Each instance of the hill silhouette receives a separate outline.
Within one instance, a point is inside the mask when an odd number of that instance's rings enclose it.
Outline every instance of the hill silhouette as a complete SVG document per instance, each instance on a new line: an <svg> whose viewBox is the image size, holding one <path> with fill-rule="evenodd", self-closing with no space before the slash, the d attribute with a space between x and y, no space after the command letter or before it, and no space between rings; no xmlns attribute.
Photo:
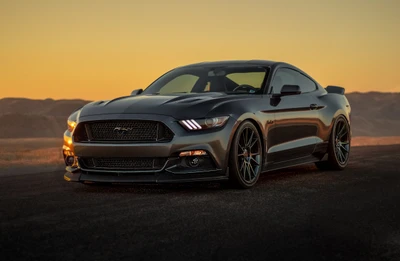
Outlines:
<svg viewBox="0 0 400 261"><path fill-rule="evenodd" d="M61 137L66 128L66 121L68 117L72 112L88 103L90 101L78 100L55 100L51 99L39 100L35 100L24 98L5 98L0 100L0 123L0 138L28 138L51 137Z"/></svg>
<svg viewBox="0 0 400 261"><path fill-rule="evenodd" d="M50 99L40 100L36 100L24 98L4 98L0 100L0 138L26 138L49 137L61 137L66 128L66 122L67 118L72 112L90 102L85 100L56 100ZM346 95L352 107L352 124L353 136L400 136L400 93L390 93L370 92L368 93L348 93Z"/></svg>

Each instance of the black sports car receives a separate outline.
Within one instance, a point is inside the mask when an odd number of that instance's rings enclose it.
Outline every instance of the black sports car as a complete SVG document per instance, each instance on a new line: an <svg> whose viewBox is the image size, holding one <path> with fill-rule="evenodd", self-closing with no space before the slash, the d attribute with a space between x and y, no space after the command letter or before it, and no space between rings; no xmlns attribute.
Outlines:
<svg viewBox="0 0 400 261"><path fill-rule="evenodd" d="M245 61L229 61L198 63L177 68L164 74L145 89L134 90L131 95L114 99L91 102L70 115L64 137L63 153L66 165L65 180L87 183L105 182L110 183L132 182L157 183L229 180L240 187L247 188L254 186L262 172L313 162L320 169L340 170L346 167L349 159L351 134L350 127L350 105L344 94L344 88L336 86L323 87L301 69L287 63L259 60Z"/></svg>

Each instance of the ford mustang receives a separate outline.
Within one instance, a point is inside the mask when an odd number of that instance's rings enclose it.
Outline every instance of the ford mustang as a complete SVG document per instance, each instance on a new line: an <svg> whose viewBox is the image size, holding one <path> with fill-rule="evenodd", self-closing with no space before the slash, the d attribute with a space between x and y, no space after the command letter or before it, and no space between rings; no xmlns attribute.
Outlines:
<svg viewBox="0 0 400 261"><path fill-rule="evenodd" d="M351 107L344 94L345 88L338 86L323 87L307 73L288 63L263 60L244 61L221 61L192 64L173 69L161 76L146 88L133 90L131 95L108 100L95 101L87 104L70 115L67 122L68 127L64 134L63 154L66 166L65 180L88 184L105 183L159 183L209 181L228 181L240 188L252 188L263 172L304 164L314 163L321 170L343 170L349 162L351 134L350 123Z"/></svg>

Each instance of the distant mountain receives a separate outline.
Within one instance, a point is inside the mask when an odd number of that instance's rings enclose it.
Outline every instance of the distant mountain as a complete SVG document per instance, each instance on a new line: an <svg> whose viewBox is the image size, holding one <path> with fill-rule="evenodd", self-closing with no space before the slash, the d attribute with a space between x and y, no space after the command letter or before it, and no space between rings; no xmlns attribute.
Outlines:
<svg viewBox="0 0 400 261"><path fill-rule="evenodd" d="M59 116L64 117L68 116L71 112L81 107L91 101L79 100L56 100L50 99L40 100L36 100L24 98L4 98L0 100L0 115L7 114L18 114L31 115L52 116L56 117Z"/></svg>
<svg viewBox="0 0 400 261"><path fill-rule="evenodd" d="M72 112L88 103L90 101L78 100L54 100L50 99L42 100L35 100L23 98L5 98L0 100L0 138L18 138L41 137L61 137L66 128L66 122L67 118Z"/></svg>
<svg viewBox="0 0 400 261"><path fill-rule="evenodd" d="M346 94L352 108L352 113L353 135L356 136L400 136L400 93L388 93L371 92L367 93L352 93Z"/></svg>
<svg viewBox="0 0 400 261"><path fill-rule="evenodd" d="M0 100L0 138L16 138L39 137L61 137L66 127L66 123L67 117L73 112L91 101L81 100L55 100L51 99L39 100L35 100L23 98L5 98ZM350 93L346 95L352 107L352 127L354 136L400 136L400 93L388 93L370 92L368 93Z"/></svg>

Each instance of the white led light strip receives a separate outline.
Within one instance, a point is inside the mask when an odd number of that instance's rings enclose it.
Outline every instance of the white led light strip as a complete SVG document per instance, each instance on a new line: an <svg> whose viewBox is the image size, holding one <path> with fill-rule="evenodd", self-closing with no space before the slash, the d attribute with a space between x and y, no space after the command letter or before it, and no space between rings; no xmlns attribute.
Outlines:
<svg viewBox="0 0 400 261"><path fill-rule="evenodd" d="M192 119L191 121L198 129L202 129L202 128L196 121Z"/></svg>
<svg viewBox="0 0 400 261"><path fill-rule="evenodd" d="M187 122L183 120L182 123L184 123L187 128L191 130L193 129Z"/></svg>
<svg viewBox="0 0 400 261"><path fill-rule="evenodd" d="M184 122L188 123L193 129L197 129L197 127L189 120L188 120Z"/></svg>
<svg viewBox="0 0 400 261"><path fill-rule="evenodd" d="M190 120L182 120L182 123L190 130L199 130L203 128L194 120L192 119Z"/></svg>

